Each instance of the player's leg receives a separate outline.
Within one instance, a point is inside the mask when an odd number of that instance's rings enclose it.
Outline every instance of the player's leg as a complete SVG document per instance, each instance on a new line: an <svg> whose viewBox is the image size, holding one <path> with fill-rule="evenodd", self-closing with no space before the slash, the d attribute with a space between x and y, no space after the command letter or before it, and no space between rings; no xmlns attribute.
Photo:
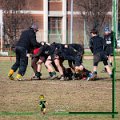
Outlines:
<svg viewBox="0 0 120 120"><path fill-rule="evenodd" d="M69 60L68 59L68 64L71 69L71 70L73 74L72 76L72 80L77 80L79 78L79 74L77 72L76 74L75 67L75 61Z"/></svg>
<svg viewBox="0 0 120 120"><path fill-rule="evenodd" d="M39 59L39 57L34 57L33 59L32 57L31 66L35 74L37 71L37 63Z"/></svg>
<svg viewBox="0 0 120 120"><path fill-rule="evenodd" d="M40 80L41 78L41 69L43 61L40 59L36 60L35 59L35 64L36 62L34 69L35 67L34 72L35 73L34 76L30 79L35 80ZM34 63L34 62L33 61L33 63Z"/></svg>
<svg viewBox="0 0 120 120"><path fill-rule="evenodd" d="M78 55L77 55L74 60L73 62L74 64L73 68L75 69L75 73L73 73L73 77L75 77L75 79L81 79L81 72L82 72L84 67L83 67L81 59L82 58ZM74 80L74 79L73 78L73 80Z"/></svg>
<svg viewBox="0 0 120 120"><path fill-rule="evenodd" d="M112 66L113 58L112 54L111 56L110 54L108 57L110 65L111 66Z"/></svg>
<svg viewBox="0 0 120 120"><path fill-rule="evenodd" d="M108 64L107 60L104 60L103 63L108 73L111 78L113 77L112 74L112 72Z"/></svg>
<svg viewBox="0 0 120 120"><path fill-rule="evenodd" d="M18 80L22 80L22 78L24 75L26 71L28 63L28 59L26 49L21 47L19 48L20 50L20 64L19 68L18 73L16 76L17 81Z"/></svg>
<svg viewBox="0 0 120 120"><path fill-rule="evenodd" d="M49 79L53 79L52 80L56 78L56 76L57 78L56 73L53 68L52 63L51 56L48 56L47 61L46 59L45 65L49 73L50 77Z"/></svg>
<svg viewBox="0 0 120 120"><path fill-rule="evenodd" d="M54 62L61 76L60 80L65 80L65 78L62 66L60 65L60 61L59 56L57 56L54 58Z"/></svg>
<svg viewBox="0 0 120 120"><path fill-rule="evenodd" d="M19 51L16 47L15 51L16 55L16 61L12 66L8 74L8 76L10 80L14 80L13 74L15 73L13 72L17 72L16 71L20 65L20 56Z"/></svg>
<svg viewBox="0 0 120 120"><path fill-rule="evenodd" d="M93 73L92 74L90 73L87 79L88 80L95 80L97 77L97 72L98 62L99 64L101 57L100 59L100 54L99 53L95 55L94 54L93 65Z"/></svg>

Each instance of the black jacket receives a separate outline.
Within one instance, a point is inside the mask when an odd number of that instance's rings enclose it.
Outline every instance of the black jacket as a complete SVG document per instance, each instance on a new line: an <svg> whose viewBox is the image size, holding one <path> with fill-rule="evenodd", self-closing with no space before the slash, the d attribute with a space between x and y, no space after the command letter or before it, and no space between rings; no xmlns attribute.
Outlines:
<svg viewBox="0 0 120 120"><path fill-rule="evenodd" d="M23 31L18 42L17 42L16 46L24 47L28 52L33 49L37 47L40 47L40 42L39 44L36 40L36 34L33 29L29 29L24 31Z"/></svg>
<svg viewBox="0 0 120 120"><path fill-rule="evenodd" d="M103 38L98 36L95 36L91 38L89 42L89 46L92 53L95 54L99 53L100 52L104 51L104 45L105 47L104 39Z"/></svg>
<svg viewBox="0 0 120 120"><path fill-rule="evenodd" d="M104 37L105 45L108 46L113 47L113 33L109 33L108 35L104 35Z"/></svg>
<svg viewBox="0 0 120 120"><path fill-rule="evenodd" d="M74 44L69 44L69 46L76 50L78 52L82 55L84 54L84 47L80 44L72 43Z"/></svg>
<svg viewBox="0 0 120 120"><path fill-rule="evenodd" d="M55 55L59 55L59 52L62 52L60 51L63 46L63 44L57 43L52 43L50 46L50 53L49 51L50 55L57 54Z"/></svg>
<svg viewBox="0 0 120 120"><path fill-rule="evenodd" d="M60 52L61 54L59 55L63 58L65 59L63 60L75 60L77 56L81 57L80 56L79 52L78 52L74 49L71 47L66 48L64 47L60 47L62 48L58 50L62 51Z"/></svg>

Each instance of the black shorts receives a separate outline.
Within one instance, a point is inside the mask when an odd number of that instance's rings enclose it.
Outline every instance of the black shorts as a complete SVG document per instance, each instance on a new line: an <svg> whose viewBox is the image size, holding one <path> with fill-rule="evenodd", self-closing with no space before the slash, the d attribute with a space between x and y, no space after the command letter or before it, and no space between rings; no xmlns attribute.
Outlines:
<svg viewBox="0 0 120 120"><path fill-rule="evenodd" d="M101 61L103 61L103 63L105 66L108 65L107 59L108 61L107 54L106 56L105 52L101 52L94 55L93 65L95 66L98 66L98 63Z"/></svg>
<svg viewBox="0 0 120 120"><path fill-rule="evenodd" d="M67 59L69 63L70 67L73 63L74 66L80 66L82 63L82 57L79 55L75 55L77 56L72 57L74 56L70 56L69 59Z"/></svg>
<svg viewBox="0 0 120 120"><path fill-rule="evenodd" d="M82 63L82 57L78 55L78 56L75 57L75 66L80 66Z"/></svg>
<svg viewBox="0 0 120 120"><path fill-rule="evenodd" d="M60 61L64 61L64 58L58 55L54 54L52 55L51 56L51 61L55 61L53 60L58 59Z"/></svg>
<svg viewBox="0 0 120 120"><path fill-rule="evenodd" d="M105 52L107 55L108 56L113 56L113 47L111 46L107 46L105 50Z"/></svg>
<svg viewBox="0 0 120 120"><path fill-rule="evenodd" d="M34 60L37 61L40 59L43 63L44 62L46 61L48 56L46 55L39 55L41 56L32 57L33 62Z"/></svg>

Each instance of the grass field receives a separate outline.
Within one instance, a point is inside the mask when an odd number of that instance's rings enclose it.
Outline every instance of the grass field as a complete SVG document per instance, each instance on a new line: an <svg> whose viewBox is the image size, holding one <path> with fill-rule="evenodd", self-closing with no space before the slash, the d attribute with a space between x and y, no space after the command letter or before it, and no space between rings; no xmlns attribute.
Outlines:
<svg viewBox="0 0 120 120"><path fill-rule="evenodd" d="M0 120L112 120L111 115L71 115L67 114L67 112L74 111L78 111L83 112L87 111L92 112L111 112L112 108L112 82L107 73L100 73L103 68L103 64L101 63L100 62L98 72L99 80L97 81L87 81L83 80L65 81L54 80L26 81L10 81L7 77L8 72L11 66L14 62L15 61L0 61ZM115 116L114 120L120 120L120 66L120 60L117 60L116 79L116 111L119 112L118 115ZM39 97L42 93L45 97L46 102L47 101L47 112L44 116L40 113L39 102ZM84 60L84 66L90 70L92 69L92 60ZM29 65L26 74L24 77L28 79L32 76L33 73L29 63ZM43 77L49 76L43 64L43 69L42 71Z"/></svg>

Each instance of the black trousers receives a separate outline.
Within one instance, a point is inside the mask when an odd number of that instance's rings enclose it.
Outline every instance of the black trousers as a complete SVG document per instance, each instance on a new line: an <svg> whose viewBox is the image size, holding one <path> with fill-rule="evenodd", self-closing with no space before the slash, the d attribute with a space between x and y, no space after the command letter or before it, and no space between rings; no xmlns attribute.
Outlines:
<svg viewBox="0 0 120 120"><path fill-rule="evenodd" d="M27 51L24 47L16 46L15 50L16 56L16 61L11 68L12 69L13 69L15 73L18 68L19 68L18 73L19 74L23 76L25 74L28 63L28 57L25 55L27 55Z"/></svg>

